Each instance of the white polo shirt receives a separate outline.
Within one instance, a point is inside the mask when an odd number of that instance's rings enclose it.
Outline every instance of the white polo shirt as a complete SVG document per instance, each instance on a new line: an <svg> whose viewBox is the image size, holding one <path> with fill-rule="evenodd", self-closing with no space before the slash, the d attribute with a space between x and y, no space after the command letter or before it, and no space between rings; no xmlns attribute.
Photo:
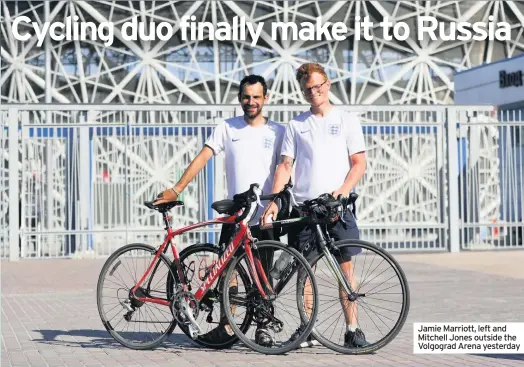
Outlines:
<svg viewBox="0 0 524 367"><path fill-rule="evenodd" d="M228 198L232 199L235 194L247 191L252 183L258 183L264 194L272 193L273 182L276 168L280 160L280 152L285 131L285 127L272 121L268 121L265 125L258 127L253 127L245 122L243 116L226 119L218 124L205 144L213 150L215 155L225 152L225 158ZM259 208L257 215L252 222L258 220L264 208Z"/></svg>
<svg viewBox="0 0 524 367"><path fill-rule="evenodd" d="M316 117L309 111L303 113L291 120L287 127L280 155L291 157L295 160L295 180L293 190L298 203L315 198L324 193L331 193L343 185L351 166L349 156L366 150L365 142L359 117L347 112L340 107L334 106L325 117Z"/></svg>

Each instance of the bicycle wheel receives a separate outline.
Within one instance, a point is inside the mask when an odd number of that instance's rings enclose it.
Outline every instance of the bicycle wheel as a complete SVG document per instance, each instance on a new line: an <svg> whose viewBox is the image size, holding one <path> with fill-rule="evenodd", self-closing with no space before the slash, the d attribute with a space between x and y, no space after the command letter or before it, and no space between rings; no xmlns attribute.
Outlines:
<svg viewBox="0 0 524 367"><path fill-rule="evenodd" d="M205 347L216 349L223 349L228 348L237 342L238 338L233 332L230 327L222 307L222 290L224 277L222 274L210 288L199 304L199 316L195 319L204 333L193 339L196 343ZM196 291L211 271L215 263L219 260L221 253L219 247L209 244L199 244L190 246L181 251L180 256L180 261L188 289L188 291ZM249 284L250 280L249 276L246 270L239 266L238 277L240 279L235 279L231 287L234 288L239 281L243 284ZM250 325L251 312L247 312L244 316L239 325L240 330L246 330ZM190 331L186 326L179 324L180 328L187 336L191 338ZM168 291L173 288L173 278L168 277ZM172 271L178 278L178 273L174 262Z"/></svg>
<svg viewBox="0 0 524 367"><path fill-rule="evenodd" d="M156 248L145 244L129 244L119 249L108 258L101 271L97 286L97 301L99 314L106 330L120 343L128 348L140 350L155 348L163 342L176 326L176 322L169 307L149 302L142 302L133 297L131 290L146 272L155 257ZM166 290L166 279L174 276L171 270L171 261L161 253L157 262L148 276L137 290L136 294L142 297L154 297L169 300Z"/></svg>
<svg viewBox="0 0 524 367"><path fill-rule="evenodd" d="M297 348L304 339L310 334L317 316L318 306L317 302L318 296L317 286L312 269L302 255L294 249L282 243L275 241L258 241L253 251L254 257L260 259L258 251L264 249L266 254L274 253L274 259L279 259L278 253L285 254L289 257L286 267L278 278L286 279L286 284L280 292L269 300L264 300L253 281L247 287L239 285L237 294L231 294L229 287L224 286L223 305L228 320L234 332L242 342L255 351L265 354L282 354ZM229 265L224 280L224 285L228 283L240 265L249 270L249 259L244 251ZM250 322L251 328L242 331L237 325L236 316L242 307L252 311L252 316ZM274 288L278 288L278 280L267 274L268 279L273 283ZM262 346L260 337L261 333L265 334L264 339L266 340ZM236 310L233 316L232 308Z"/></svg>
<svg viewBox="0 0 524 367"><path fill-rule="evenodd" d="M319 296L319 312L312 335L319 342L326 347L340 353L349 354L363 354L372 352L383 347L393 340L402 328L408 315L410 303L409 287L404 273L397 261L387 252L374 244L359 240L345 240L334 243L335 249L331 250L336 265L341 271L345 267L347 276L353 289L360 296L355 300L351 302L349 295L338 286L338 279L330 267L324 254L316 254L310 262L315 271L315 276L320 289ZM346 263L342 265L336 260L335 255ZM356 331L352 329L348 332L348 324L361 331ZM344 253L352 256L343 258L339 257ZM361 341L367 341L367 345Z"/></svg>

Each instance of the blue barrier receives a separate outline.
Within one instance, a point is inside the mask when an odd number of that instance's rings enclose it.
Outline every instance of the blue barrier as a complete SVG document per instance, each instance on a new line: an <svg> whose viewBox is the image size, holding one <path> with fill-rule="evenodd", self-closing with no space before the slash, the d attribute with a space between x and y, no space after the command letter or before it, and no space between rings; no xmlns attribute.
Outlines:
<svg viewBox="0 0 524 367"><path fill-rule="evenodd" d="M109 126L105 127L88 127L90 138L94 135L99 136L172 136L176 135L183 136L191 136L196 135L198 131L205 136L209 136L214 129L211 127L194 127L190 126L172 127L142 127L120 126ZM362 126L363 134L415 134L419 135L432 134L436 134L440 127L436 126L419 126L400 125L396 126ZM66 137L71 133L71 129L77 129L69 125L68 127L28 127L28 134L30 138Z"/></svg>
<svg viewBox="0 0 524 367"><path fill-rule="evenodd" d="M213 128L209 127L128 127L117 126L113 127L110 126L106 127L90 127L88 128L90 139L93 135L100 136L176 136L192 136L200 133L206 136L210 135ZM28 134L30 138L54 138L52 137L63 138L70 136L76 127L67 126L69 127L28 127Z"/></svg>

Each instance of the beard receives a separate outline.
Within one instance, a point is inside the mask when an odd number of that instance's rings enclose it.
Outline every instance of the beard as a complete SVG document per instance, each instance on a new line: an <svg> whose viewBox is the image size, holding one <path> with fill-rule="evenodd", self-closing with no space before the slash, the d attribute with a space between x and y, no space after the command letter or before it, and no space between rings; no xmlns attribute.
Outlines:
<svg viewBox="0 0 524 367"><path fill-rule="evenodd" d="M262 108L261 107L257 108L253 111L249 111L250 108L248 107L243 107L243 110L246 116L247 116L250 118L254 118L261 114L262 110Z"/></svg>

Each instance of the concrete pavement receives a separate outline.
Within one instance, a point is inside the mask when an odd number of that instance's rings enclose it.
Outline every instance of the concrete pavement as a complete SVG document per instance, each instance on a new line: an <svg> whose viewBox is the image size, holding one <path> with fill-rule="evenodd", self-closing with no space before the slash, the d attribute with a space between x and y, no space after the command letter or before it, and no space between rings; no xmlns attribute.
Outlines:
<svg viewBox="0 0 524 367"><path fill-rule="evenodd" d="M97 310L96 299L96 284L104 259L84 260L23 260L13 263L1 261L1 277L2 337L1 366L200 366L455 366L524 366L524 355L499 354L495 355L467 354L413 354L413 322L524 322L524 251L505 251L450 254L409 254L395 255L408 277L411 293L411 305L409 317L402 331L391 344L371 355L357 356L341 355L322 347L304 349L281 356L268 356L257 354L240 346L224 351L207 350L194 345L177 329L165 345L154 351L135 351L127 349L114 341L102 326Z"/></svg>

